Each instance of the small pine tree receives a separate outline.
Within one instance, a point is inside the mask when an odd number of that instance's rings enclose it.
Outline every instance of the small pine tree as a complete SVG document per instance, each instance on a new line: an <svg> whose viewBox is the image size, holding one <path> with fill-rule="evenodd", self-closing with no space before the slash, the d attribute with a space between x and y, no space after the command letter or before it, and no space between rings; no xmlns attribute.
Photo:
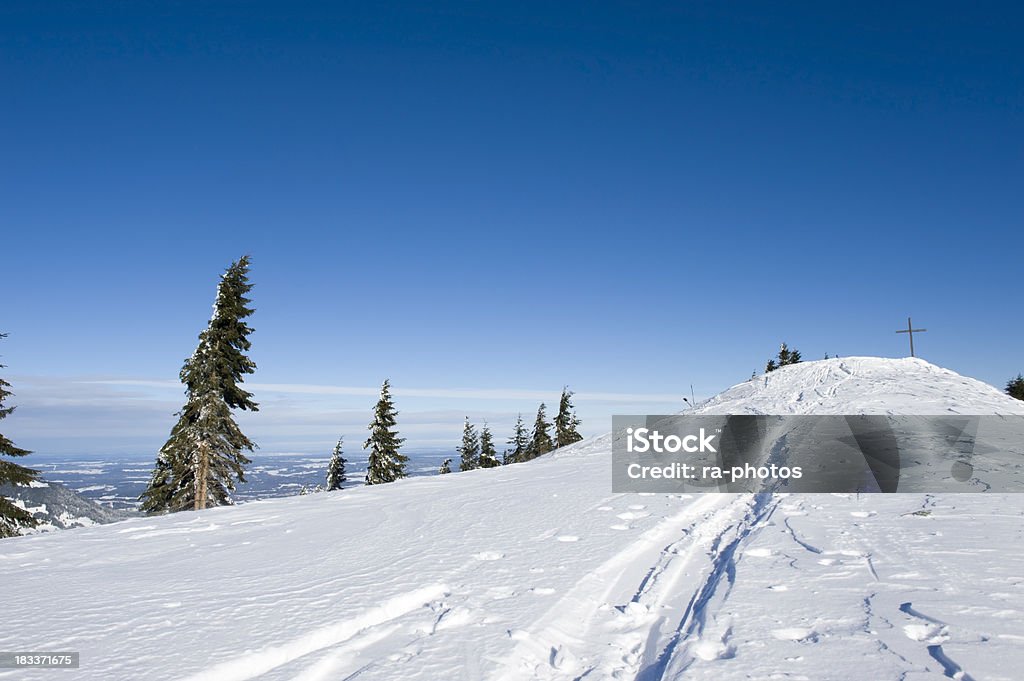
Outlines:
<svg viewBox="0 0 1024 681"><path fill-rule="evenodd" d="M333 451L328 467L326 479L326 491L332 491L337 490L342 488L343 483L347 481L345 465L348 461L342 456L343 442L343 437L340 437Z"/></svg>
<svg viewBox="0 0 1024 681"><path fill-rule="evenodd" d="M365 480L367 485L388 483L407 476L406 469L408 457L398 452L404 439L398 437L398 433L395 429L397 413L391 396L389 380L385 380L382 385L380 396L375 408L374 419L367 428L372 432L363 446L364 450L369 450L367 474Z"/></svg>
<svg viewBox="0 0 1024 681"><path fill-rule="evenodd" d="M530 443L525 454L524 460L532 460L553 450L554 444L551 438L550 433L551 424L546 420L546 405L541 403L538 410Z"/></svg>
<svg viewBox="0 0 1024 681"><path fill-rule="evenodd" d="M784 366L795 364L801 362L801 353L797 350L791 350L787 347L786 343L782 343L778 354L776 358L770 359L766 365L765 373L769 373Z"/></svg>
<svg viewBox="0 0 1024 681"><path fill-rule="evenodd" d="M526 428L521 413L517 415L517 420L512 435L507 442L511 449L505 449L503 456L503 463L507 464L525 461L530 442L529 433Z"/></svg>
<svg viewBox="0 0 1024 681"><path fill-rule="evenodd" d="M571 398L573 393L565 386L561 395L558 415L555 420L555 426L556 432L555 447L563 447L580 441L584 438L578 433L578 427L581 422L575 414Z"/></svg>
<svg viewBox="0 0 1024 681"><path fill-rule="evenodd" d="M218 285L213 314L206 329L199 335L199 343L192 356L185 361L180 376L188 398L169 437L161 449L148 488L140 497L142 510L148 513L162 513L230 504L235 481L245 482L244 467L252 462L242 452L254 450L255 444L242 433L232 415L232 409L258 411L258 406L241 386L245 375L255 372L256 364L244 354L251 346L248 336L252 331L245 320L254 310L248 306L251 301L247 296L252 287L248 280L249 258L244 256L230 266Z"/></svg>
<svg viewBox="0 0 1024 681"><path fill-rule="evenodd" d="M31 514L0 495L0 538L16 536L24 529L35 527L38 523ZM6 460L0 459L0 484L26 485L37 479L38 471L27 468ZM32 452L18 447L10 440L0 433L0 457L24 457ZM11 384L0 378L0 421L15 411L15 407L4 407L3 401L14 394L7 390ZM5 338L7 334L0 334L0 339ZM6 365L0 364L1 369Z"/></svg>
<svg viewBox="0 0 1024 681"><path fill-rule="evenodd" d="M465 421L461 444L456 449L460 456L460 471L466 471L478 468L480 467L480 440L475 428L470 422L467 415Z"/></svg>
<svg viewBox="0 0 1024 681"><path fill-rule="evenodd" d="M1017 378L1012 379L1007 383L1006 390L1008 395L1019 400L1024 400L1024 374L1018 374Z"/></svg>
<svg viewBox="0 0 1024 681"><path fill-rule="evenodd" d="M452 458L446 458L441 465L439 469L438 474L447 474L452 472L451 467Z"/></svg>
<svg viewBox="0 0 1024 681"><path fill-rule="evenodd" d="M485 421L480 436L480 445L479 468L492 468L500 466L501 462L497 459L497 454L492 435Z"/></svg>

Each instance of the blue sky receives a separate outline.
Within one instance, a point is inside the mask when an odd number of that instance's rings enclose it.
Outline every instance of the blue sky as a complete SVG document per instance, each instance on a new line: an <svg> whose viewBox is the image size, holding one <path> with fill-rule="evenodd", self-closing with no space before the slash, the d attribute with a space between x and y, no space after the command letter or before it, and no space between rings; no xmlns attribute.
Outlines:
<svg viewBox="0 0 1024 681"><path fill-rule="evenodd" d="M0 256L5 286L0 309L1 353L20 406L3 431L37 452L105 453L151 451L163 441L182 398L176 375L206 321L218 274L243 252L253 256L255 390L265 409L246 424L266 451L327 451L336 432L361 443L374 393L385 376L395 385L411 446L453 445L463 415L489 419L502 438L515 414L571 385L589 435L609 429L611 412L677 410L690 385L707 396L749 377L785 339L811 359L829 354L902 356L907 339L894 333L910 315L929 331L916 342L923 358L999 385L1024 368L1020 303L1024 167L1024 15L1011 3L789 3L769 9L761 3L99 3L11 2L0 5L1 163Z"/></svg>

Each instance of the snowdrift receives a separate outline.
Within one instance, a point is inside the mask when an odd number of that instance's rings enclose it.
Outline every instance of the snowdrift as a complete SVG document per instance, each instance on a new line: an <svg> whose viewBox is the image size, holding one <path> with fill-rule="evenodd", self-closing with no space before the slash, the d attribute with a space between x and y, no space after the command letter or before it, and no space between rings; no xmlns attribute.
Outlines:
<svg viewBox="0 0 1024 681"><path fill-rule="evenodd" d="M301 679L763 679L1015 679L1024 665L1024 500L1018 495L632 495L610 493L610 437L602 435L525 464L155 518L0 541L0 574L6 589L0 651L80 651L82 662L75 679ZM1024 413L1024 406L983 384L917 360L854 358L797 365L731 388L699 408L708 413L926 413ZM52 679L53 670L0 670L0 679Z"/></svg>

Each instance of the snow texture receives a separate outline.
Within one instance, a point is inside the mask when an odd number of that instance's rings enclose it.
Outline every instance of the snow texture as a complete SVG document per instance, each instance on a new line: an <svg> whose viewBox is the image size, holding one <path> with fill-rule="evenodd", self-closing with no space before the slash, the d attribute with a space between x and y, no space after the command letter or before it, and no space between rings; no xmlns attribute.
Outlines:
<svg viewBox="0 0 1024 681"><path fill-rule="evenodd" d="M0 576L6 588L0 650L81 651L76 679L296 680L621 679L1019 679L1024 660L1024 499L1023 495L657 495L610 493L611 437L602 435L522 464L118 523L0 541ZM732 388L698 408L708 413L1024 413L1024 407L989 386L917 360L856 358L799 364ZM51 679L54 671L7 670L0 679Z"/></svg>

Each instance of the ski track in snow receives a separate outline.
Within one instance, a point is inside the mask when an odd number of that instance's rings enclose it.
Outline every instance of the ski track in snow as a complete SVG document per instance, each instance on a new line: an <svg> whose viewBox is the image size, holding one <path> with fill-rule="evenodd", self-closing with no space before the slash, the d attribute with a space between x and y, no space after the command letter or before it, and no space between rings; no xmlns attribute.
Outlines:
<svg viewBox="0 0 1024 681"><path fill-rule="evenodd" d="M770 495L747 496L709 495L685 506L681 512L660 522L580 581L576 587L559 600L537 624L518 636L520 642L510 656L501 662L505 672L495 677L507 681L522 679L661 679L670 663L685 671L691 656L722 658L734 653L726 636L709 645L699 642L713 600L727 598L727 589L719 593L721 581L732 582L734 554L741 543L755 532L777 503ZM598 658L591 651L601 651Z"/></svg>

